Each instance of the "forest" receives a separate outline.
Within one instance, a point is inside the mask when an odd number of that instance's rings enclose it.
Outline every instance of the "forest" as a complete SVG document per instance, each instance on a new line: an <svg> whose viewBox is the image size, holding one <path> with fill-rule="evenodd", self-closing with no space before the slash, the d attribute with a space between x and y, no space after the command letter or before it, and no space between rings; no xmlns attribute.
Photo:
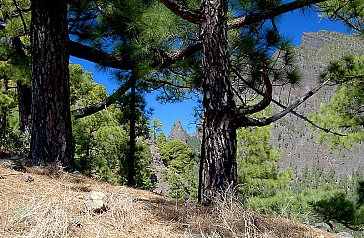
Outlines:
<svg viewBox="0 0 364 238"><path fill-rule="evenodd" d="M38 169L49 170L51 174L81 174L85 177L112 185L151 191L177 201L194 204L213 211L231 198L249 212L308 224L341 237L364 237L364 187L362 151L364 136L364 0L232 0L27 0L1 0L0 5L0 161L12 169L23 171ZM301 46L295 46L279 30L280 17L293 11L303 13L310 11L324 19L343 23L350 31L350 35L320 31L303 35ZM198 128L194 134L188 134L179 120L175 123L168 137L164 132L162 123L148 106L145 96L154 92L158 92L158 101L164 105L194 99L197 105L195 118ZM100 72L108 72L121 86L110 95L103 84L94 82L93 73L70 61L70 56L96 64ZM198 237L260 237L227 229L229 234L204 234ZM68 234L48 234L43 237L75 237ZM0 173L0 181L8 178Z"/></svg>

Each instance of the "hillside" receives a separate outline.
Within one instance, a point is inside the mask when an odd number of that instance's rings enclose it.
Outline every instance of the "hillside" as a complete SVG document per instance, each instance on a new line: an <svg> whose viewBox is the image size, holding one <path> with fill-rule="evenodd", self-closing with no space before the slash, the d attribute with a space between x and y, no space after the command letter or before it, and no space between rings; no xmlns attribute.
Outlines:
<svg viewBox="0 0 364 238"><path fill-rule="evenodd" d="M308 238L321 237L329 238L335 236L307 225L298 224L282 219L275 219L244 211L240 205L232 199L217 202L215 207L211 208L202 207L196 204L167 199L163 197L150 192L98 182L81 175L61 173L51 175L49 170L33 168L27 169L28 173L15 171L0 167L0 204L1 208L0 231L0 237L60 237L64 238L71 237L87 238L92 237L197 237L286 237ZM94 213L85 207L85 199L91 191L102 191L106 196L106 211L99 213Z"/></svg>
<svg viewBox="0 0 364 238"><path fill-rule="evenodd" d="M273 125L273 130L272 141L274 145L282 149L283 154L279 165L283 168L290 167L299 171L306 167L311 167L318 164L326 170L334 169L338 174L345 174L350 176L353 172L364 169L364 161L362 157L364 150L364 144L357 145L349 151L343 150L336 151L337 153L330 153L325 144L319 146L316 142L319 136L320 131L293 115L288 115ZM287 105L320 83L319 74L323 72L330 61L339 59L344 56L351 55L360 55L364 54L364 41L360 36L350 35L334 32L324 31L304 33L301 41L301 45L294 48L294 53L296 62L302 74L302 80L298 86L279 88L276 89L275 95L280 95L276 99ZM335 88L332 86L327 86L322 89L297 109L300 113L307 116L311 113L317 112L322 104L330 99L333 94ZM275 108L277 112L281 108Z"/></svg>

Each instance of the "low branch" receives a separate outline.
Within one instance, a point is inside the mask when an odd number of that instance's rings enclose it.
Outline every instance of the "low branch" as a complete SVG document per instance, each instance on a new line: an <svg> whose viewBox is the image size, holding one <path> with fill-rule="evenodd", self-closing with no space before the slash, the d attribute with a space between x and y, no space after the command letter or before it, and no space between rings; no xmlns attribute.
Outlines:
<svg viewBox="0 0 364 238"><path fill-rule="evenodd" d="M315 127L327 133L330 133L339 136L347 136L346 134L342 134L337 132L331 131L330 129L322 127L306 117L293 110L289 112L290 113L305 121ZM244 79L236 69L237 68L232 68L234 72L238 77L241 80L250 88L257 93L262 96L264 96L266 95L259 90L254 87L254 86ZM271 100L272 102L285 110L287 109L287 107L276 100L272 98Z"/></svg>
<svg viewBox="0 0 364 238"><path fill-rule="evenodd" d="M123 94L127 92L130 88L132 84L132 80L129 80L123 84L120 88L111 95L105 99L100 102L96 103L84 108L73 110L72 113L75 118L78 119L91 115L104 109L114 103L119 99L120 99Z"/></svg>
<svg viewBox="0 0 364 238"><path fill-rule="evenodd" d="M109 67L124 70L128 70L132 68L132 64L131 60L126 57L122 58L123 57L117 57L111 54L109 54L101 50L96 49L92 47L84 45L78 42L72 41L71 40L69 45L70 55L90 61L106 67Z"/></svg>
<svg viewBox="0 0 364 238"><path fill-rule="evenodd" d="M256 113L257 112L261 111L268 107L272 99L272 85L269 79L269 76L266 71L262 72L262 80L265 85L265 92L263 95L263 99L258 103L252 106L246 105L239 107L236 113L237 114L236 116L242 115L244 116ZM237 75L241 76L235 67L232 67L232 71Z"/></svg>
<svg viewBox="0 0 364 238"><path fill-rule="evenodd" d="M300 98L295 101L290 105L287 107L282 111L268 118L247 118L249 127L250 126L263 126L268 125L278 120L295 109L318 91L330 81L328 80L327 80L322 83L310 91L305 94Z"/></svg>
<svg viewBox="0 0 364 238"><path fill-rule="evenodd" d="M323 132L329 133L340 136L347 136L347 135L335 132L330 130L330 129L322 127L306 117L300 114L293 110L289 111L289 113L291 113L296 116L302 119L310 124L315 127L319 129L325 131ZM264 93L263 93L254 87L239 74L237 76L247 85L254 91L262 96L264 96ZM271 101L285 110L287 110L287 106L285 106L279 102L274 99L271 100Z"/></svg>
<svg viewBox="0 0 364 238"><path fill-rule="evenodd" d="M160 0L161 4L162 3L169 9L178 16L192 23L199 24L201 24L203 19L203 15L201 13L190 10L186 5L177 0Z"/></svg>
<svg viewBox="0 0 364 238"><path fill-rule="evenodd" d="M313 4L314 4L326 1L327 0L296 0L296 1L284 4L281 5L271 9L268 9L259 13L253 13L253 14L234 19L234 20L228 23L229 28L233 28L245 26L255 23L259 22L265 19L270 19L272 18L291 11L301 8L307 7Z"/></svg>
<svg viewBox="0 0 364 238"><path fill-rule="evenodd" d="M168 52L163 49L154 49L155 56L152 63L151 62L151 67L159 70L165 68L166 68L174 64L177 60L182 59L183 59L198 52L198 51L202 49L202 42L198 41L192 44L173 53Z"/></svg>

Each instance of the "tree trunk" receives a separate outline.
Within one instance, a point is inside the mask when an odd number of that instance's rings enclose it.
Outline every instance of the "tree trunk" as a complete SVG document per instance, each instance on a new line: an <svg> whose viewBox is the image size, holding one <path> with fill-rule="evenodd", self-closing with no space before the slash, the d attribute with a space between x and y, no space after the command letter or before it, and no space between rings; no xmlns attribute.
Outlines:
<svg viewBox="0 0 364 238"><path fill-rule="evenodd" d="M232 88L229 79L229 57L227 37L227 20L228 0L203 0L203 12L205 19L201 26L201 33L203 44L203 69L204 73L203 90L204 96L203 100L204 114L203 130L202 151L201 151L204 162L203 204L209 204L217 192L224 190L230 185L236 185L237 177L236 152L236 129L229 117L232 111L235 107Z"/></svg>
<svg viewBox="0 0 364 238"><path fill-rule="evenodd" d="M31 126L31 102L32 98L31 93L32 95L31 89L28 85L24 85L19 82L17 83L18 99L19 118L20 126L20 132L24 134L30 134Z"/></svg>
<svg viewBox="0 0 364 238"><path fill-rule="evenodd" d="M135 142L136 136L135 128L136 120L136 95L135 86L136 88L135 82L136 84L135 79L132 79L133 81L131 88L130 101L130 130L129 135L130 139L129 146L130 144L129 150L129 154L127 164L128 162L128 185L130 186L134 186L135 184L135 160L136 140Z"/></svg>
<svg viewBox="0 0 364 238"><path fill-rule="evenodd" d="M32 0L31 38L32 62L32 117L31 148L30 157L33 165L48 165L54 162L59 162L66 169L73 169L73 153L71 124L70 103L69 74L68 66L69 62L67 24L67 5L65 1L61 0Z"/></svg>
<svg viewBox="0 0 364 238"><path fill-rule="evenodd" d="M27 85L23 82L17 82L18 100L19 117L20 127L19 129L21 133L29 135L31 130L31 104L32 96L31 87ZM24 51L20 37L16 37L12 39L12 43L15 48L15 53L14 58L17 63L21 67L28 67L28 57Z"/></svg>

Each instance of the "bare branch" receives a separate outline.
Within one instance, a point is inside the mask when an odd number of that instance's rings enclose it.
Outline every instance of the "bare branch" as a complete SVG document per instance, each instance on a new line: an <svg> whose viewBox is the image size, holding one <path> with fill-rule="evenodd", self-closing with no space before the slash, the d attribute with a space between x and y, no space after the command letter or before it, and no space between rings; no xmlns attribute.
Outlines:
<svg viewBox="0 0 364 238"><path fill-rule="evenodd" d="M327 0L296 0L296 1L281 5L271 9L268 9L259 13L256 13L238 18L228 23L229 28L233 28L245 26L255 23L259 22L265 19L270 19L272 18L291 11L301 8L307 7L314 4L326 1Z"/></svg>
<svg viewBox="0 0 364 238"><path fill-rule="evenodd" d="M330 129L322 127L306 117L293 110L291 110L290 113L307 122L313 126L327 133L329 133L340 136L347 136L347 135L332 131ZM235 72L239 79L241 80L249 87L254 91L259 94L259 95L264 96L264 93L257 89L251 84L247 81L237 72ZM276 100L272 98L271 101L277 105L284 109L287 109L287 106L285 106ZM235 68L231 68L235 71L237 70Z"/></svg>
<svg viewBox="0 0 364 238"><path fill-rule="evenodd" d="M132 68L132 64L131 60L125 57L126 58L117 57L111 54L109 54L101 50L96 49L92 47L84 45L80 43L71 40L69 46L70 54L75 57L84 59L101 65L104 66L118 69L127 70L128 70Z"/></svg>
<svg viewBox="0 0 364 238"><path fill-rule="evenodd" d="M262 80L265 85L265 94L264 92L263 98L260 102L252 106L246 105L239 107L234 117L237 117L249 115L260 111L266 109L264 108L268 107L272 99L272 85L269 79L269 75L266 71L262 71ZM238 75L242 78L241 76L235 67L232 67L233 72L237 75Z"/></svg>
<svg viewBox="0 0 364 238"><path fill-rule="evenodd" d="M201 24L203 19L203 15L201 13L190 10L186 5L177 0L160 0L161 4L162 3L169 9L178 16L192 23L199 24Z"/></svg>
<svg viewBox="0 0 364 238"><path fill-rule="evenodd" d="M22 8L21 10L17 2L15 1L17 0L13 0L13 3L16 8L19 15L21 19L23 26L25 34L26 33L28 33L28 30L25 19L24 18L22 12Z"/></svg>
<svg viewBox="0 0 364 238"><path fill-rule="evenodd" d="M312 96L319 90L329 82L329 80L326 80L310 91L305 94L300 98L295 101L287 107L282 111L268 118L248 118L249 122L249 125L254 126L263 126L268 125L276 121L292 111Z"/></svg>
<svg viewBox="0 0 364 238"><path fill-rule="evenodd" d="M127 90L131 87L132 83L131 79L126 82L116 91L110 96L100 102L96 103L84 108L73 110L72 113L76 119L82 118L91 115L104 109L114 103L119 99L120 99L123 94L127 92Z"/></svg>

